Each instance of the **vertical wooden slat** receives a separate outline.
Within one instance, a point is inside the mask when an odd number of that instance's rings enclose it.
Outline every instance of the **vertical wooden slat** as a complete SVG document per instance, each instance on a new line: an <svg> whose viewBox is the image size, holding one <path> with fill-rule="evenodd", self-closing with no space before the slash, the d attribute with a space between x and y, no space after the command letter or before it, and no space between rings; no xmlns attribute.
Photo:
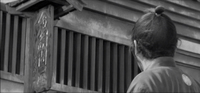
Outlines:
<svg viewBox="0 0 200 93"><path fill-rule="evenodd" d="M109 93L110 92L111 92L110 88L111 84L110 86L110 79L111 81L110 77L110 73L111 75L110 70L111 69L110 66L111 68L110 63L110 56L111 58L110 51L110 42L106 42L105 47L105 53L104 54L105 58L105 62L106 68L104 73L106 73L105 76L106 74L105 79L105 92Z"/></svg>
<svg viewBox="0 0 200 93"><path fill-rule="evenodd" d="M98 91L101 92L102 92L103 85L102 87L103 83L103 40L99 40L98 44L97 48L98 46L98 59L97 57L98 61L97 59L98 63L98 66L97 64L98 68L98 77L95 78L98 78Z"/></svg>
<svg viewBox="0 0 200 93"><path fill-rule="evenodd" d="M90 81L91 85L90 83L90 89L93 90L95 89L95 69L96 63L95 65L96 61L96 54L95 56L96 52L96 38L93 38L92 36L91 40L92 38L91 43L91 47L92 45L91 52L91 77L90 75L91 79L91 83Z"/></svg>
<svg viewBox="0 0 200 93"><path fill-rule="evenodd" d="M25 69L24 74L25 72L24 79L24 91L25 93L28 92L32 91L32 84L29 83L32 81L32 75L31 71L32 67L31 64L32 64L31 62L33 61L30 61L30 57L31 59L33 55L32 56L32 51L31 47L32 47L31 45L33 44L30 43L31 39L30 37L33 37L31 36L32 34L31 30L33 29L31 26L32 22L31 24L31 19L29 18L27 18L26 23L27 23L26 30L26 38L25 42L26 40L25 47Z"/></svg>
<svg viewBox="0 0 200 93"><path fill-rule="evenodd" d="M117 57L118 52L118 48L117 44L113 44L112 49L113 47L113 52L112 50L113 54L112 52L113 56L112 54L113 58L113 79L111 80L113 80L112 84L113 82L112 86L113 88L112 87L113 90L111 91L116 93L118 88L117 86L118 84L118 80L117 82L118 78L117 75L118 77L117 73L118 74L117 70L118 72L118 55Z"/></svg>
<svg viewBox="0 0 200 93"><path fill-rule="evenodd" d="M2 45L4 45L2 41L3 33L3 11L0 11L0 21L1 19L0 24L0 63L1 67L0 65L0 70L3 70L4 63L3 60L3 53L4 49L3 49Z"/></svg>
<svg viewBox="0 0 200 93"><path fill-rule="evenodd" d="M53 36L54 32L53 34L54 30L54 6L49 5L48 8L48 10L47 10L49 14L49 17L48 22L49 22L48 26L49 34L48 32L49 36L48 41L49 45L48 49L47 47L48 51L47 56L51 56L47 59L47 62L50 62L46 64L48 65L46 66L48 71L47 72L47 78L48 76L47 81L47 86L45 87L49 87L48 88L52 86L51 83L52 85L52 80L53 76L52 78L53 74L53 55L52 57L53 53L53 45L54 47L53 42Z"/></svg>
<svg viewBox="0 0 200 93"><path fill-rule="evenodd" d="M53 41L54 39L53 44L54 45L53 49L54 47L53 52L53 73L52 80L52 84L55 84L56 82L56 78L57 72L56 74L57 70L56 72L57 68L57 55L58 51L57 53L58 49L58 27L54 27L53 36Z"/></svg>
<svg viewBox="0 0 200 93"><path fill-rule="evenodd" d="M83 60L83 65L84 63L83 71L84 69L83 74L83 88L86 89L88 88L88 60L89 50L88 52L89 48L89 37L86 35L85 34L84 41L84 48L83 57L84 55Z"/></svg>
<svg viewBox="0 0 200 93"><path fill-rule="evenodd" d="M68 35L69 40L68 47L69 45L68 50L69 50L68 53L68 85L71 86L72 84L72 79L73 79L72 75L73 71L72 73L73 69L72 66L73 68L73 37L74 33L73 32L69 32L69 37Z"/></svg>
<svg viewBox="0 0 200 93"><path fill-rule="evenodd" d="M5 35L6 33L5 38L5 46L4 59L4 71L7 72L8 70L8 66L9 52L9 45L10 41L9 43L10 39L10 25L11 19L11 15L7 13L6 18L6 31Z"/></svg>
<svg viewBox="0 0 200 93"><path fill-rule="evenodd" d="M26 19L24 17L22 20L22 33L21 37L22 35L21 40L21 54L20 58L21 56L20 61L21 61L20 64L20 75L24 75L24 70L25 56L25 44L26 40L25 42L26 34L26 25L27 27L26 23Z"/></svg>
<svg viewBox="0 0 200 93"><path fill-rule="evenodd" d="M61 59L60 72L61 70L60 75L60 83L63 84L64 84L64 76L65 62L65 56L66 42L66 30L62 29L61 34Z"/></svg>
<svg viewBox="0 0 200 93"><path fill-rule="evenodd" d="M81 34L76 34L76 46L73 46L77 48L75 48L76 50L76 63L75 61L76 65L76 73L75 77L76 75L75 85L76 87L80 87L80 67L81 53Z"/></svg>
<svg viewBox="0 0 200 93"><path fill-rule="evenodd" d="M15 74L16 70L16 64L17 58L16 60L17 56L17 45L18 41L17 43L18 39L17 41L18 37L18 28L19 24L18 26L19 21L19 17L18 16L14 16L14 28L13 37L13 41L12 54L12 73Z"/></svg>
<svg viewBox="0 0 200 93"><path fill-rule="evenodd" d="M132 60L131 56L132 58L131 52L130 52L128 47L127 46L125 51L126 53L125 54L127 55L125 59L127 59L126 62L126 66L125 64L126 68L126 72L125 70L126 78L126 92L131 82L132 76L132 62L131 58Z"/></svg>
<svg viewBox="0 0 200 93"><path fill-rule="evenodd" d="M124 67L124 54L125 54L124 50L124 46L122 45L120 45L119 48L119 54L118 52L119 57L118 55L119 61L119 76L118 74L119 78L119 82L118 86L119 92L125 92L124 89L125 84L124 86L125 83L124 80L124 75L125 77L124 72L125 74Z"/></svg>

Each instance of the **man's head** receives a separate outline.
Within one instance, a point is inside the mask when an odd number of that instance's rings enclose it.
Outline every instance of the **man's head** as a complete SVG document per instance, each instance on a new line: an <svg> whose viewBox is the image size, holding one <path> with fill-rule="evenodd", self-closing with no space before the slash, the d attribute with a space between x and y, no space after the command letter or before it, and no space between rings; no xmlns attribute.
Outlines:
<svg viewBox="0 0 200 93"><path fill-rule="evenodd" d="M144 58L149 59L154 59L160 57L173 57L176 47L178 38L177 35L176 28L172 21L167 15L163 14L164 10L164 8L162 7L156 7L156 9L150 11L145 14L140 18L139 18L134 27L132 31L132 40L133 46L136 51L135 52L136 56L138 55L136 54L141 54Z"/></svg>

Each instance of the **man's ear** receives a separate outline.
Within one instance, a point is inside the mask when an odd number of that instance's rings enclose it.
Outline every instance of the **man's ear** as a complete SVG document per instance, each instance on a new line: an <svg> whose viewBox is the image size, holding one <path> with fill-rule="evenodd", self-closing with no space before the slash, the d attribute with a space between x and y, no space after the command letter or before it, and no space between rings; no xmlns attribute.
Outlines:
<svg viewBox="0 0 200 93"><path fill-rule="evenodd" d="M135 55L138 54L137 47L137 43L135 39L134 42L134 47Z"/></svg>

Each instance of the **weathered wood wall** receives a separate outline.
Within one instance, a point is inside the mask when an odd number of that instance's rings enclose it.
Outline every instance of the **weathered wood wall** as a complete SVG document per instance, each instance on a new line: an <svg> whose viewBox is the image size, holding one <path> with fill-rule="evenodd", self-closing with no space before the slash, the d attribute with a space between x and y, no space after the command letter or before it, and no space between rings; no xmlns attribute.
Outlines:
<svg viewBox="0 0 200 93"><path fill-rule="evenodd" d="M25 18L21 16L11 14L2 8L1 7L0 14L0 76L1 88L1 92L23 92L24 80L25 73L24 75L25 69L24 71L25 65L25 51L26 25L26 18Z"/></svg>
<svg viewBox="0 0 200 93"><path fill-rule="evenodd" d="M57 26L92 36L100 38L129 46L131 45L130 36L130 32L133 27L136 21L143 13L143 11L149 8L154 8L159 5L160 5L166 8L165 14L169 15L174 22L176 26L180 39L177 51L175 58L179 67L192 77L196 79L199 83L200 81L200 25L200 3L196 1L192 0L82 0L88 5L84 8L82 12L77 11L69 14L61 18L57 25Z"/></svg>
<svg viewBox="0 0 200 93"><path fill-rule="evenodd" d="M130 33L137 19L142 15L144 10L149 8L153 8L159 5L163 6L167 9L165 13L172 18L177 28L178 33L180 37L180 41L175 58L179 67L200 83L200 8L200 3L194 0L127 0L83 0L86 4L86 6L82 12L78 11L70 13L60 19L54 28L54 35L53 39L55 44L52 51L54 51L53 60L53 72L52 90L66 92L92 92L96 91L101 92L113 92L126 91L128 85L133 77L137 74L138 68L135 67L136 63L131 63L130 61L134 62L134 59L130 57L130 54L127 47L131 45L130 37ZM32 32L32 25L29 23L34 20L29 18L23 19L24 16L17 16L22 12L13 11L13 9L9 9L9 13L7 13L0 11L0 55L0 59L1 67L0 65L1 84L5 85L1 88L8 92L20 91L31 89L29 84L31 77L30 68L32 69L30 64L33 50L30 48L34 46L29 42L34 38L30 38ZM13 86L19 86L14 89ZM82 69L87 67L90 69ZM88 58L88 55L93 56ZM13 13L17 15L8 14ZM18 23L18 26L14 25ZM123 87L119 86L123 84Z"/></svg>

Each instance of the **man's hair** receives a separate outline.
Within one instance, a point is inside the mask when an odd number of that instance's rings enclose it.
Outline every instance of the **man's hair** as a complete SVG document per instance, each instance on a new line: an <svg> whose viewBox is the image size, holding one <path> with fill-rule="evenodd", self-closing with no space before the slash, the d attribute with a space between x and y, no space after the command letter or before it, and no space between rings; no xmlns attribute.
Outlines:
<svg viewBox="0 0 200 93"><path fill-rule="evenodd" d="M172 21L167 15L163 14L165 8L158 6L156 9L149 11L140 18L137 21L132 31L132 43L136 40L137 45L136 49L137 47L138 52L142 54L145 58L150 59L154 59L154 58L166 56L173 57L177 44L178 37L177 36L176 28Z"/></svg>

